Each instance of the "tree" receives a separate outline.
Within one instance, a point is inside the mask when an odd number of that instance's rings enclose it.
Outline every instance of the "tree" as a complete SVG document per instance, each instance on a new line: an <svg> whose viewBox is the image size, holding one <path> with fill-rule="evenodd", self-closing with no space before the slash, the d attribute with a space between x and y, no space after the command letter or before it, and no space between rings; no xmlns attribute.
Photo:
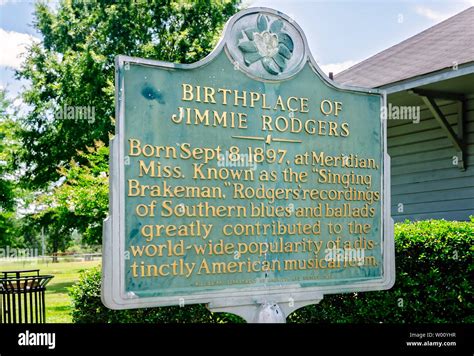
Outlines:
<svg viewBox="0 0 474 356"><path fill-rule="evenodd" d="M113 131L114 101L114 57L119 54L186 63L198 61L211 51L226 20L237 11L238 0L221 0L217 1L203 0L162 0L123 2L116 3L103 0L62 1L54 12L43 2L36 5L36 27L44 37L40 43L33 44L28 53L23 67L17 73L18 77L29 80L32 86L23 93L23 100L33 109L23 118L24 128L21 137L24 148L21 157L28 167L24 180L34 187L42 187L59 178L58 168L69 165L71 158L82 164L82 157L77 152L93 144L94 140L108 142L108 133ZM69 108L93 108L94 120L62 115Z"/></svg>
<svg viewBox="0 0 474 356"><path fill-rule="evenodd" d="M72 159L68 168L60 168L61 179L53 188L39 197L35 204L46 207L34 216L41 225L47 227L48 237L48 249L52 252L63 251L69 246L71 233L76 230L83 235L82 242L88 245L96 245L101 243L102 229L102 222L105 218L108 210L108 160L109 150L102 141L96 141L92 147L87 147L87 151L77 152L84 164L79 164Z"/></svg>
<svg viewBox="0 0 474 356"><path fill-rule="evenodd" d="M17 241L18 233L16 215L14 211L16 203L15 199L17 192L17 182L15 175L14 163L16 153L19 149L19 144L17 136L19 128L18 123L13 120L12 115L9 111L11 108L11 102L7 99L5 90L0 90L0 247L11 246L16 246L20 243Z"/></svg>
<svg viewBox="0 0 474 356"><path fill-rule="evenodd" d="M6 97L6 94L4 90L0 90L0 209L5 210L12 210L14 203L13 181L6 176L12 171L12 162L14 153L19 144L15 141L16 128L18 128L8 112L8 109L11 103Z"/></svg>

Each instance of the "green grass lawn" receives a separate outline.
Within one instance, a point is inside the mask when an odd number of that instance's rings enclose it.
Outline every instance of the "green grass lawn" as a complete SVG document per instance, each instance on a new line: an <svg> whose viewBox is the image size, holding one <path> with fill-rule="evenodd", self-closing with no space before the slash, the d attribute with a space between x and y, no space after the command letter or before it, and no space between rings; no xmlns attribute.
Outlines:
<svg viewBox="0 0 474 356"><path fill-rule="evenodd" d="M40 269L40 274L53 275L54 277L47 286L46 295L46 321L49 323L71 323L72 319L70 314L71 310L71 301L67 290L78 280L80 272L93 267L101 265L101 260L96 261L70 262L48 263L24 261L16 262L6 262L0 261L0 271L34 269Z"/></svg>

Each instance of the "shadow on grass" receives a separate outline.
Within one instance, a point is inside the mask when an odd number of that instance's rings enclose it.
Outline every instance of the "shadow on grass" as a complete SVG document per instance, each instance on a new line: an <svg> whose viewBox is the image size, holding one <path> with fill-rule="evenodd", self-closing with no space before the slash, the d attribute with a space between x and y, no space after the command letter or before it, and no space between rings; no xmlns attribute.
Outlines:
<svg viewBox="0 0 474 356"><path fill-rule="evenodd" d="M69 305L55 305L51 306L47 306L48 311L51 312L67 312L71 310L71 306Z"/></svg>
<svg viewBox="0 0 474 356"><path fill-rule="evenodd" d="M69 293L68 288L69 288L75 283L73 282L63 282L61 283L53 284L49 284L46 288L46 292L49 293Z"/></svg>

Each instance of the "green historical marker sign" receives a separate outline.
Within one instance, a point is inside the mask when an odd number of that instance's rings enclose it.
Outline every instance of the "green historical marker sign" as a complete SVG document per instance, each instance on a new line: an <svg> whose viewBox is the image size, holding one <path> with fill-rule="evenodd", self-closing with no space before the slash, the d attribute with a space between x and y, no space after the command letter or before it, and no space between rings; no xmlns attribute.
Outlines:
<svg viewBox="0 0 474 356"><path fill-rule="evenodd" d="M389 214L389 159L386 154L385 123L380 118L383 95L380 91L342 87L328 79L320 70L313 59L302 31L290 18L274 10L257 8L240 12L228 22L223 38L214 51L202 61L189 65L118 56L116 82L116 135L111 146L110 215L104 226L103 301L108 307L117 309L207 302L211 309L237 313L252 321L260 304L271 301L286 314L304 305L318 302L327 293L389 289L394 281L393 224Z"/></svg>

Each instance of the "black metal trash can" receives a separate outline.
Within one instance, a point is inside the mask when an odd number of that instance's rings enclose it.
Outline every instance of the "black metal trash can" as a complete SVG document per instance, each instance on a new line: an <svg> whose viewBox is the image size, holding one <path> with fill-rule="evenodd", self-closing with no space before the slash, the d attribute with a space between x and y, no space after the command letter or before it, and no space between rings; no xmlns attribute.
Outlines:
<svg viewBox="0 0 474 356"><path fill-rule="evenodd" d="M50 275L40 275L38 270L8 271L0 272L0 323L44 323L46 314L45 305L45 294L46 286L53 277Z"/></svg>

